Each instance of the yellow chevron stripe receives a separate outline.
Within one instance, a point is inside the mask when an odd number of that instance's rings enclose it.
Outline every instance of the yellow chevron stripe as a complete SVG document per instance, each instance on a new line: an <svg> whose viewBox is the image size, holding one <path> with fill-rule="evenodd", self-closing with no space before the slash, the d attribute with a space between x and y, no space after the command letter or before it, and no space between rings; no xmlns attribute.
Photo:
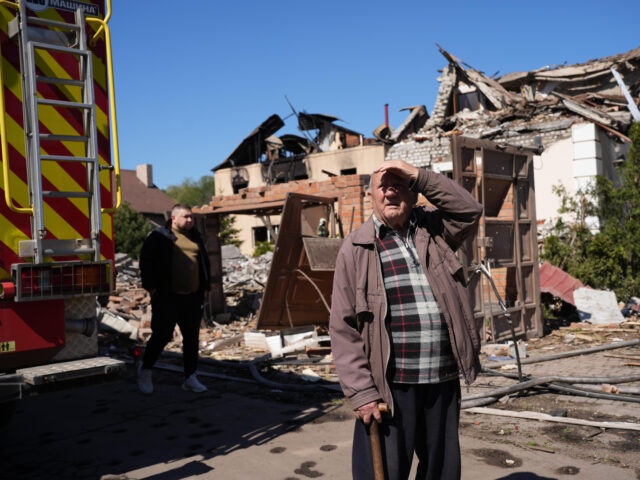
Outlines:
<svg viewBox="0 0 640 480"><path fill-rule="evenodd" d="M29 237L20 230L13 225L7 218L0 214L0 240L10 249L18 256L18 242L24 240L29 240Z"/></svg>
<svg viewBox="0 0 640 480"><path fill-rule="evenodd" d="M42 162L42 173L61 191L82 191L83 189L57 162ZM56 109L50 106L40 106L39 111L39 119L49 130L57 134L74 135L79 134L59 113ZM19 72L3 57L3 69L5 73L6 83L12 93L18 98L22 98L22 93ZM80 156L84 155L84 147L82 143L76 142L62 142L73 155ZM19 132L8 133L8 139L18 138L24 139L24 130L16 123ZM79 199L70 199L74 204L84 212L87 211L86 202ZM20 147L13 145L25 157L24 143L20 141ZM100 182L109 190L109 184L108 177L103 177ZM46 150L41 147L41 153L46 154ZM106 164L103 159L101 163Z"/></svg>
<svg viewBox="0 0 640 480"><path fill-rule="evenodd" d="M49 52L38 50L36 57L36 62L38 66L46 75L59 78L71 79L71 77L66 71L54 58ZM96 105L96 122L98 131L108 138L109 136L108 121L108 117L103 110ZM61 85L59 87L70 101L82 102L80 87L72 87Z"/></svg>
<svg viewBox="0 0 640 480"><path fill-rule="evenodd" d="M93 66L94 70L94 75L95 79L102 89L105 91L107 90L106 78L107 78L106 72L106 68L105 64L101 60L101 59L95 56L91 56L94 58ZM54 9L48 9L43 12L38 14L40 17L63 22L65 21L61 15Z"/></svg>
<svg viewBox="0 0 640 480"><path fill-rule="evenodd" d="M66 72L53 58L47 51L38 51L36 57L41 57L37 64L47 75L56 76L63 78L71 78ZM108 139L110 135L108 114L96 105L96 125L99 132ZM5 62L8 77L15 72L16 73L15 82L17 89L10 89L16 94L18 98L22 98L20 78L19 73L7 62ZM94 78L99 81L104 80L101 84L103 88L106 84L106 71L102 62L94 56L94 62L103 66L96 71L94 67ZM77 153L73 150L82 149L77 142L65 142L65 146L71 150L74 155L83 155L83 152ZM79 101L78 94L73 92L66 86L61 86L70 99ZM7 11L3 6L0 10L0 15L7 21L14 18L12 14ZM101 184L110 192L109 175L101 175ZM110 164L104 157L99 156L100 163L105 166ZM58 21L62 21L62 17L54 10L51 11ZM6 23L2 23L2 30L6 32ZM49 125L45 126L53 131ZM10 84L6 79L6 84ZM62 119L65 124L67 123Z"/></svg>
<svg viewBox="0 0 640 480"><path fill-rule="evenodd" d="M66 171L55 162L43 162L43 175L60 190L68 191L81 190L73 178L68 175ZM47 227L56 238L80 238L79 233L45 202L44 207L44 213L47 220ZM65 134L77 134L74 130L55 109L48 107L43 107L51 112L40 111L40 119L47 128L56 133ZM7 123L7 134L9 142L24 158L24 141L10 141L14 139L24 139L24 130L9 116ZM20 76L10 63L3 58L4 69L7 73L5 84L18 98L22 98ZM12 172L10 173L13 196L22 206L28 204L28 186ZM103 215L103 233L112 241L112 220L110 215ZM98 125L104 131L108 123L107 117L101 109L97 108L100 118ZM83 155L78 149L85 150L75 142L65 142L74 155ZM78 199L69 199L86 215L86 201ZM106 175L101 175L101 182L109 192L110 190L110 179L107 171ZM13 15L4 8L0 8L0 16L4 19L12 19ZM52 72L51 65L55 65L64 73L64 69L51 57L49 62L44 63ZM9 226L6 231L15 231L22 233L8 222ZM106 161L101 157L101 164L106 165ZM63 131L58 130L60 126L64 126ZM95 56L96 63L102 64ZM39 63L40 68L43 62ZM2 27L6 26L5 22Z"/></svg>
<svg viewBox="0 0 640 480"><path fill-rule="evenodd" d="M47 220L46 227L50 230L52 234L58 238L81 238L80 234L46 202L44 202L44 215ZM11 116L7 116L6 126L9 143L24 157L25 155L25 147L23 142L17 142L11 140L15 139L20 139L24 137L24 132L20 126ZM28 185L11 171L11 184L13 196L21 205L28 205ZM68 175L56 162L43 162L43 175L53 183L52 176L56 175L61 177L64 176L68 177ZM113 240L111 232L111 219L105 222L108 215L103 215L103 229L106 236L111 240ZM82 213L88 216L86 200L84 206L80 204ZM70 199L75 203L83 201L79 199ZM52 164L45 170L45 163ZM70 182L75 183L72 178L69 178Z"/></svg>
<svg viewBox="0 0 640 480"><path fill-rule="evenodd" d="M8 272L4 269L0 267L0 280L11 280L12 277L11 276L9 272Z"/></svg>
<svg viewBox="0 0 640 480"><path fill-rule="evenodd" d="M46 225L53 235L59 238L81 238L80 234L62 217L44 201L44 214L47 219ZM14 140L24 138L24 131L20 126L11 116L7 116L6 126L9 143L24 157L25 155L25 147L23 142ZM13 198L22 205L28 205L28 185L12 172L10 172ZM43 175L53 182L52 176L67 177L69 176L56 162L43 162ZM113 240L110 227L111 223L111 219L104 224L104 233L109 239ZM80 210L87 216L86 201L85 207ZM52 164L46 170L44 163ZM67 180L71 183L75 183L73 179L69 177ZM80 199L71 199L75 203L81 201ZM103 220L109 216L103 216Z"/></svg>

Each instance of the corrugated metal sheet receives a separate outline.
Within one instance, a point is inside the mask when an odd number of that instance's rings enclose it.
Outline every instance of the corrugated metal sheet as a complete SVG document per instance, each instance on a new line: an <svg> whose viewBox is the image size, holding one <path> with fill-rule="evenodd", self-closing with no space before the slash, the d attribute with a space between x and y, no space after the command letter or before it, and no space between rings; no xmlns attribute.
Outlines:
<svg viewBox="0 0 640 480"><path fill-rule="evenodd" d="M575 305L573 291L584 286L584 284L564 271L544 261L540 268L540 285L541 291L550 293L568 303Z"/></svg>

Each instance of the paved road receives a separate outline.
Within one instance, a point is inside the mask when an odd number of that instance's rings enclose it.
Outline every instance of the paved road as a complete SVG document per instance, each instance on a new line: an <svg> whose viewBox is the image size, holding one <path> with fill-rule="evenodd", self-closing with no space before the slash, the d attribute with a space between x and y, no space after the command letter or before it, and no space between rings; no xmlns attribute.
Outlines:
<svg viewBox="0 0 640 480"><path fill-rule="evenodd" d="M133 372L131 367L122 378L110 383L55 392L20 401L15 419L0 434L0 479L99 479L106 475L121 475L125 478L161 480L184 479L226 479L304 480L308 478L349 479L352 418L347 408L327 400L326 396L320 401L311 395L295 396L248 384L205 379L211 390L202 396L181 391L179 374L163 371L155 375L156 391L151 397L139 394L135 386ZM578 462L560 455L519 449L508 445L501 446L463 437L463 480L540 480L571 478L559 472L562 467L577 467L581 471L573 478L618 480L638 478L633 471L616 467ZM496 449L502 450L505 459L514 460L509 468L500 461L497 466L489 465L496 456L484 458L483 454Z"/></svg>

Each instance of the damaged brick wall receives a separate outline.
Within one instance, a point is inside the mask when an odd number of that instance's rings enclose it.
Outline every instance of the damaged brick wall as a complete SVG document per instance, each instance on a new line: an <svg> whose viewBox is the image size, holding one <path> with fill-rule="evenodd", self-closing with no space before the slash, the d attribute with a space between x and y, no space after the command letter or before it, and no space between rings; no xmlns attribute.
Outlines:
<svg viewBox="0 0 640 480"><path fill-rule="evenodd" d="M280 184L242 189L237 195L215 196L209 205L201 209L201 213L210 213L223 206L228 207L258 204L284 200L288 193L298 193L323 197L334 197L338 199L336 210L342 222L345 235L349 233L350 224L353 231L365 222L372 212L371 203L366 192L369 180L369 175L357 175L336 176L324 181L299 180Z"/></svg>
<svg viewBox="0 0 640 480"><path fill-rule="evenodd" d="M429 167L440 159L450 160L451 154L451 145L450 136L444 137L435 132L431 138L413 140L393 145L387 153L386 160L401 159L413 165L420 167ZM498 135L491 139L498 143L506 143L513 146L536 147L540 144L546 148L563 139L570 138L572 122L565 122L559 123L551 120L548 131L538 125L536 131L526 132L519 132L507 131L505 135ZM475 138L475 135L466 135L471 138Z"/></svg>

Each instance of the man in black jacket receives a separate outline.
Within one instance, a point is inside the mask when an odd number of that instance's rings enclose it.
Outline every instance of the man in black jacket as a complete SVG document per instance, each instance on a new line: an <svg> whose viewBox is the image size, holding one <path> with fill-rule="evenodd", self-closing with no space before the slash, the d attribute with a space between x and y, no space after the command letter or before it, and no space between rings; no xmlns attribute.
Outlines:
<svg viewBox="0 0 640 480"><path fill-rule="evenodd" d="M210 263L201 236L195 228L192 213L189 205L177 204L172 208L170 221L164 226L151 232L145 241L140 254L140 265L143 287L151 294L152 316L152 334L147 344L142 364L138 372L138 387L142 393L149 394L153 392L151 369L171 338L177 322L183 337L183 352L185 380L182 389L199 393L208 390L196 377L200 323L202 315L204 292L209 289L210 277Z"/></svg>

